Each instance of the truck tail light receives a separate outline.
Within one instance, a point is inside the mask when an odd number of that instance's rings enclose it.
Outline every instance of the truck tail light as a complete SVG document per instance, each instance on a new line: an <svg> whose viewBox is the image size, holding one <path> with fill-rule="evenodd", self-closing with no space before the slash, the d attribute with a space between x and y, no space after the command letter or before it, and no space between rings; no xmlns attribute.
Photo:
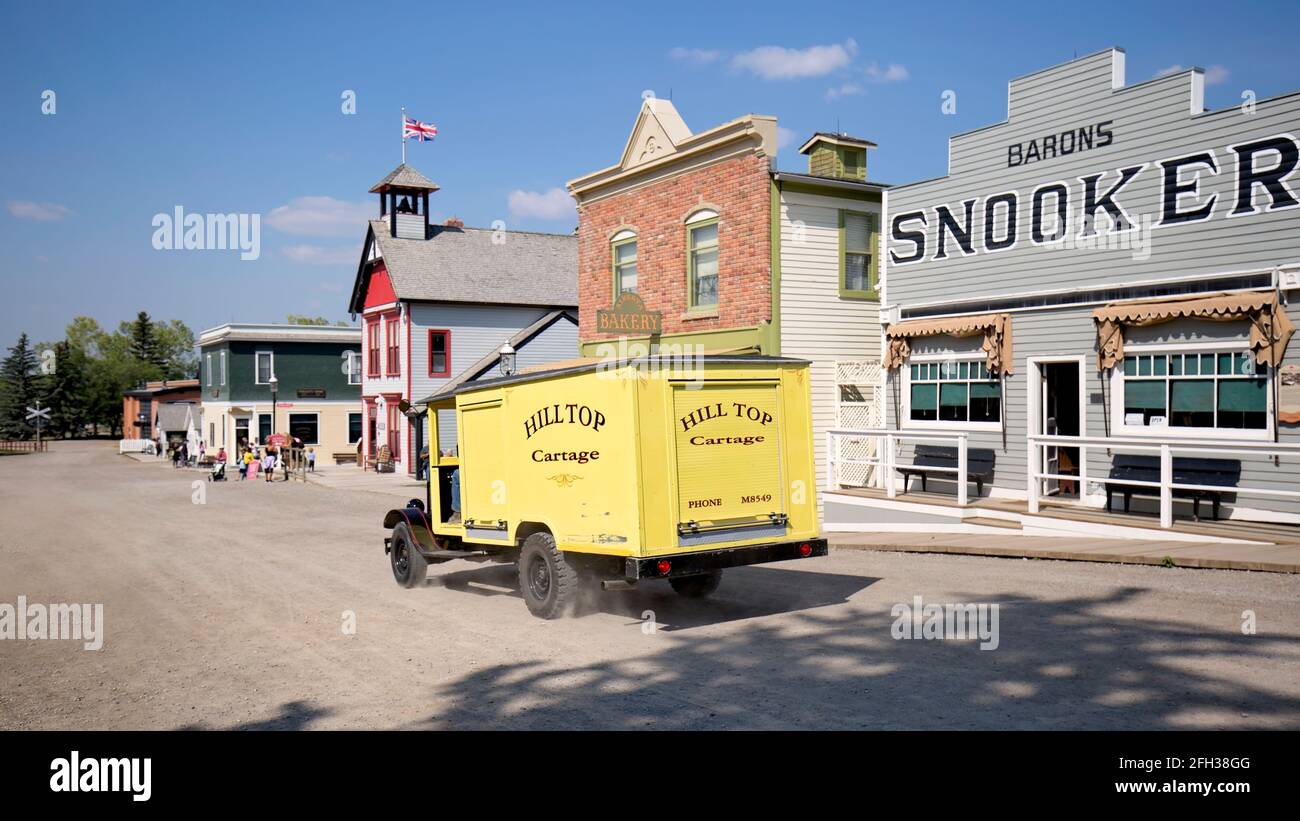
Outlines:
<svg viewBox="0 0 1300 821"><path fill-rule="evenodd" d="M801 557L809 557L812 552L812 548L810 544L806 543L802 543L799 547L799 552Z"/></svg>
<svg viewBox="0 0 1300 821"><path fill-rule="evenodd" d="M660 560L657 564L657 569L660 575L668 575L671 569L671 562L667 560Z"/></svg>

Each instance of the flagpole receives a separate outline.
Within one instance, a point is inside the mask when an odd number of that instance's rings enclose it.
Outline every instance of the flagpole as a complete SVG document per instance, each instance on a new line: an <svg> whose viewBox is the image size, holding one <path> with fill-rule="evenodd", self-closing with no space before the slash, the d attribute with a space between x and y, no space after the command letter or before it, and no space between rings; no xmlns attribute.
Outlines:
<svg viewBox="0 0 1300 821"><path fill-rule="evenodd" d="M406 164L406 153L405 130L405 122L406 118L404 106L401 110L402 126L402 164Z"/></svg>

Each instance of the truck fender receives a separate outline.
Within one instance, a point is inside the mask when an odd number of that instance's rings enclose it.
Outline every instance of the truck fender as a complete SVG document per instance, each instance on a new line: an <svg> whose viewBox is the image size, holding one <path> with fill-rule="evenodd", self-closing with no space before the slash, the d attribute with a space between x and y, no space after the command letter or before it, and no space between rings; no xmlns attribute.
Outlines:
<svg viewBox="0 0 1300 821"><path fill-rule="evenodd" d="M409 507L401 509L392 509L385 515L384 524L385 529L392 530L398 523L406 523L409 529L418 549L423 552L428 552L435 549L435 540L431 531L431 523L424 510L414 507ZM385 553L389 552L391 545L391 538L384 538Z"/></svg>

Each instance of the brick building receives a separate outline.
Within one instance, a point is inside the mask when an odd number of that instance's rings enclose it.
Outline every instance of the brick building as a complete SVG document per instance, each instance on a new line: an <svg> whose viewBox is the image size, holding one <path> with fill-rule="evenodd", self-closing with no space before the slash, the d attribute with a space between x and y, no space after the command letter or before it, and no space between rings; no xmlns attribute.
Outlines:
<svg viewBox="0 0 1300 821"><path fill-rule="evenodd" d="M578 255L579 343L584 356L612 355L620 343L656 345L666 352L744 352L810 359L819 476L824 475L823 431L845 424L880 424L876 397L881 347L880 305L878 296L879 230L886 185L867 181L866 156L875 143L841 134L814 134L799 150L808 156L809 174L776 170L777 123L773 117L750 114L693 134L669 100L645 99L617 164L572 180L567 186L579 205ZM626 332L600 315L627 305L654 315L656 334Z"/></svg>

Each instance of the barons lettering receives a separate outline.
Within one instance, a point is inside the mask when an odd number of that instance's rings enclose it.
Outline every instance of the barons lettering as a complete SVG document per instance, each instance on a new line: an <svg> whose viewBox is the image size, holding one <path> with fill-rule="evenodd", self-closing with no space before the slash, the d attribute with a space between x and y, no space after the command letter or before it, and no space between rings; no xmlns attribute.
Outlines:
<svg viewBox="0 0 1300 821"><path fill-rule="evenodd" d="M1008 167L1012 167L1071 154L1077 151L1108 147L1113 141L1113 134L1108 128L1113 122L1109 120L1092 125L1069 129L1024 142L1008 145L1007 162Z"/></svg>
<svg viewBox="0 0 1300 821"><path fill-rule="evenodd" d="M607 420L604 414L585 405L572 403L545 406L523 421L527 439L543 428L553 424L578 424L598 432Z"/></svg>

